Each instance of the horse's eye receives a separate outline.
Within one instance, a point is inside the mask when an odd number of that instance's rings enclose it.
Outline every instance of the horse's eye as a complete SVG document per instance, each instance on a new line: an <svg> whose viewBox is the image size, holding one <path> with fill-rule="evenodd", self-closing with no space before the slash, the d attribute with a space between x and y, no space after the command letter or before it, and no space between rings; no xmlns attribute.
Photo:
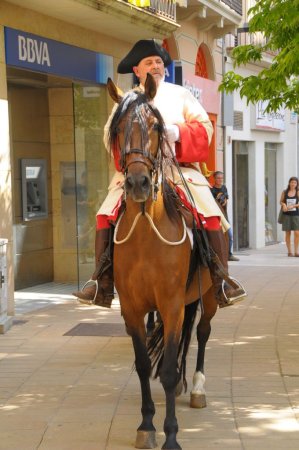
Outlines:
<svg viewBox="0 0 299 450"><path fill-rule="evenodd" d="M155 131L161 132L159 131L161 131L161 127L159 123L157 121L155 124L154 122L153 129Z"/></svg>

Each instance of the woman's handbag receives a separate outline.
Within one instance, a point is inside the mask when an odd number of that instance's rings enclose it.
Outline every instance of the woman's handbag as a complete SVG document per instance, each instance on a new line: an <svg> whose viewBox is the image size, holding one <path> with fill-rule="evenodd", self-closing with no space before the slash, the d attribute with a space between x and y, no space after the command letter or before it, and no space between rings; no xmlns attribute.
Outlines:
<svg viewBox="0 0 299 450"><path fill-rule="evenodd" d="M281 208L278 216L278 220L277 220L279 224L282 224L283 222L283 211L281 206Z"/></svg>

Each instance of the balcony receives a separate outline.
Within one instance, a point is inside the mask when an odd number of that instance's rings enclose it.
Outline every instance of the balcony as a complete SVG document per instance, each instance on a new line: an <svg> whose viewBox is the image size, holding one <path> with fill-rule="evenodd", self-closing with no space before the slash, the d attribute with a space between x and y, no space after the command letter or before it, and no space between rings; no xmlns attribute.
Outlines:
<svg viewBox="0 0 299 450"><path fill-rule="evenodd" d="M242 0L221 0L221 2L225 3L227 5L232 9L242 16Z"/></svg>
<svg viewBox="0 0 299 450"><path fill-rule="evenodd" d="M147 8L140 8L130 4L127 0L52 0L47 2L41 0L7 0L5 1L64 21L72 24L129 42L134 42L140 39L147 39L152 38L163 39L169 36L181 26L176 21L176 4L170 0L151 0L151 5Z"/></svg>
<svg viewBox="0 0 299 450"><path fill-rule="evenodd" d="M247 24L244 24L243 28L238 28L236 35L226 35L225 40L226 49L229 50L233 48L241 45L245 45L264 46L267 42L267 38L260 32L251 33ZM278 53L276 52L268 50L264 52L265 58L274 56Z"/></svg>
<svg viewBox="0 0 299 450"><path fill-rule="evenodd" d="M252 33L249 32L249 29L247 25L246 27L240 28L237 29L237 33L235 37L235 47L241 45L249 45L249 44L257 46L257 45L262 46L266 44L267 40L264 35L260 32Z"/></svg>
<svg viewBox="0 0 299 450"><path fill-rule="evenodd" d="M148 7L142 8L143 10L160 17L171 21L176 22L176 6L175 1L169 0L150 0L150 6ZM125 1L129 2L129 0Z"/></svg>
<svg viewBox="0 0 299 450"><path fill-rule="evenodd" d="M178 22L185 21L196 21L199 31L211 31L215 38L219 38L224 36L228 33L233 33L234 35L242 19L242 0L187 0L178 2L177 15Z"/></svg>
<svg viewBox="0 0 299 450"><path fill-rule="evenodd" d="M254 33L250 33L247 23L242 28L238 28L235 35L231 34L225 35L225 48L228 55L230 56L233 49L241 45L247 45L262 46L266 44L267 40L263 34L259 32ZM274 56L278 54L277 50L276 52L268 50L262 53L262 60L253 63L261 67L269 67L271 64Z"/></svg>

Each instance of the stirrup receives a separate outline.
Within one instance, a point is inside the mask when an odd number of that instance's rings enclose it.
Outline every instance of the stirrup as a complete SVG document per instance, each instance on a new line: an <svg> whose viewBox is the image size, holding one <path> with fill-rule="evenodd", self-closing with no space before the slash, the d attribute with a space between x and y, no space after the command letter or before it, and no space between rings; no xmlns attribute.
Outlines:
<svg viewBox="0 0 299 450"><path fill-rule="evenodd" d="M224 280L222 282L222 290L223 296L225 300L225 304L224 304L220 307L224 307L234 305L234 304L243 300L247 297L247 293L245 289L241 283L237 280L234 278L230 276L229 278L237 284L239 289L240 289L244 292L234 297L227 297L226 293L225 292L225 283L229 284Z"/></svg>
<svg viewBox="0 0 299 450"><path fill-rule="evenodd" d="M86 286L90 284L90 283L95 285L95 289L96 288L94 297L92 300L82 299L78 297L78 301L81 303L90 305L95 304L95 300L97 296L98 290L98 282L96 278L96 280L90 279L82 286L81 292L83 292Z"/></svg>

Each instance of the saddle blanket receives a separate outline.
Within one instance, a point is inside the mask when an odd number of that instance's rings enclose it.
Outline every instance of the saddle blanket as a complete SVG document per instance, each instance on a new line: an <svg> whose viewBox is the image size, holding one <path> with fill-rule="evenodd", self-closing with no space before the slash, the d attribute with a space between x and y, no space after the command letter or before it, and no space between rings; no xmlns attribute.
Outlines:
<svg viewBox="0 0 299 450"><path fill-rule="evenodd" d="M216 202L210 190L210 185L204 176L196 170L189 167L182 167L181 170L195 202L196 210L195 212L187 199L188 197L181 180L179 173L175 169L169 177L174 185L184 205L193 212L196 220L198 221L197 214L199 214L204 227L208 229L219 229L219 223L225 233L230 227L230 226ZM117 220L118 214L122 201L123 194L124 176L122 172L116 172L113 177L108 189L108 194L106 198L97 213L97 229L109 228L111 223Z"/></svg>

